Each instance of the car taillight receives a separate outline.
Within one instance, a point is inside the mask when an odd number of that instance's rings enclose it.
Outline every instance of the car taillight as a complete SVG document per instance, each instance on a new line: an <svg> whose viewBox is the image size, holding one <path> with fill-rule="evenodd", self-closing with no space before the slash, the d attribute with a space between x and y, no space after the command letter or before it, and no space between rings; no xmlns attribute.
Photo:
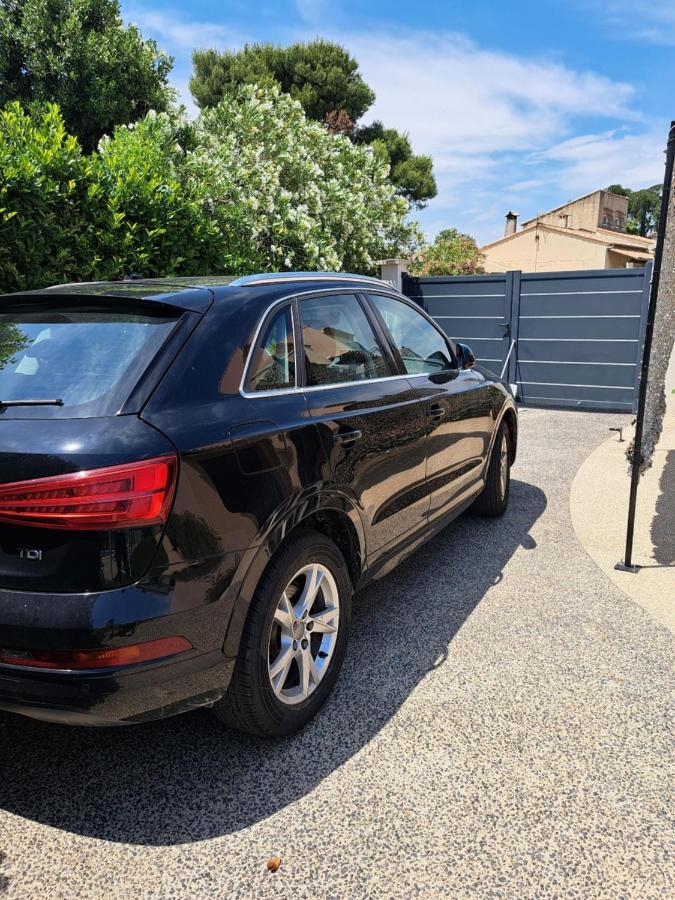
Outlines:
<svg viewBox="0 0 675 900"><path fill-rule="evenodd" d="M52 477L34 479L0 485L0 522L70 530L108 530L165 523L169 512L176 482L177 462L176 456L165 456L155 459Z"/></svg>
<svg viewBox="0 0 675 900"><path fill-rule="evenodd" d="M41 668L71 670L110 668L154 660L177 654L194 648L192 644L183 636L173 636L145 642L118 647L77 650L40 650L24 651L0 649L0 663L31 668Z"/></svg>

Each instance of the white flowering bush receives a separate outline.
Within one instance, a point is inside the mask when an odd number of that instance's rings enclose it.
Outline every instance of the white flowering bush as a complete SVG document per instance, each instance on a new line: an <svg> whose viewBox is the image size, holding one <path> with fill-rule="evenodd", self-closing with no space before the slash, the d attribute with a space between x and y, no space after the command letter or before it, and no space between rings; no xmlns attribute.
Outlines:
<svg viewBox="0 0 675 900"><path fill-rule="evenodd" d="M217 107L203 111L195 125L193 149L185 155L185 176L189 184L199 184L207 196L206 201L223 236L223 271L328 269L372 272L379 258L411 252L420 240L416 225L405 223L408 205L388 180L388 164L369 147L357 146L344 136L330 134L322 124L307 119L299 102L275 88L243 87L237 95L226 97Z"/></svg>
<svg viewBox="0 0 675 900"><path fill-rule="evenodd" d="M117 127L90 156L82 153L76 138L68 134L56 104L29 115L14 103L0 113L0 291L41 287L57 281L120 278L126 265L143 276L189 275L284 270L346 270L372 273L379 258L410 254L419 243L417 226L406 222L408 207L388 179L388 163L369 147L353 145L347 137L331 135L322 124L307 120L300 104L275 88L246 87L190 123L172 115L151 113L132 125Z"/></svg>

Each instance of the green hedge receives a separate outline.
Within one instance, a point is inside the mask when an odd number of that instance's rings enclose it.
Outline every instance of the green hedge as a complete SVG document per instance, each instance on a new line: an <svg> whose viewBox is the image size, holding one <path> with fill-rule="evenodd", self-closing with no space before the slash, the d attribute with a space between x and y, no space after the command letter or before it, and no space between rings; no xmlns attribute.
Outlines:
<svg viewBox="0 0 675 900"><path fill-rule="evenodd" d="M90 162L82 156L77 139L66 133L58 110L53 106L36 118L26 115L16 102L0 113L0 287L5 291L27 289L74 278L85 280L95 277L94 246L102 212L90 194L93 186Z"/></svg>
<svg viewBox="0 0 675 900"><path fill-rule="evenodd" d="M408 254L420 240L415 224L405 221L409 207L388 179L388 165L367 147L357 146L344 137L331 135L321 124L307 120L300 104L278 90L246 86L189 124L165 113L151 113L135 124L117 127L91 155L84 155L75 137L67 134L57 105L34 106L29 114L14 102L0 112L0 293L72 281L120 279L126 266L146 277L292 269L342 269L372 273L379 258Z"/></svg>
<svg viewBox="0 0 675 900"><path fill-rule="evenodd" d="M178 274L196 274L217 269L223 247L218 228L207 217L200 197L180 182L179 167L182 152L175 142L175 134L167 119L150 116L136 126L117 129L113 138L102 141L100 153L84 156L75 137L66 133L58 108L50 105L30 116L16 102L0 111L0 289L5 292L39 287L62 282L120 278L126 264L148 277Z"/></svg>

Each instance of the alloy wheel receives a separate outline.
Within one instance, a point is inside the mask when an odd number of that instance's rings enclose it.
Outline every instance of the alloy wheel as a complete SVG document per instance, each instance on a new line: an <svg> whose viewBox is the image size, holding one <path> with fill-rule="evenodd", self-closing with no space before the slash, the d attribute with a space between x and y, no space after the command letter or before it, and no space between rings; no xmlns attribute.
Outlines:
<svg viewBox="0 0 675 900"><path fill-rule="evenodd" d="M294 705L307 699L319 685L328 668L336 645L340 620L339 592L334 577L325 565L313 563L303 567L291 579L280 597L274 616L268 645L268 673L271 686L277 698L285 704Z"/></svg>
<svg viewBox="0 0 675 900"><path fill-rule="evenodd" d="M505 433L504 433L501 440L500 455L500 488L501 496L503 499L506 495L509 474L508 457L508 441Z"/></svg>

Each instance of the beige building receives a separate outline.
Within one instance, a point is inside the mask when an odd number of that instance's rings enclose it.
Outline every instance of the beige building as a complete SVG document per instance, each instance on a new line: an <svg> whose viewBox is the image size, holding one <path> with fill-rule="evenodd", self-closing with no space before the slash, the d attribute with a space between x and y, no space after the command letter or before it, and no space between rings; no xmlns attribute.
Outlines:
<svg viewBox="0 0 675 900"><path fill-rule="evenodd" d="M482 247L487 272L518 270L533 272L638 267L653 259L655 240L625 233L628 199L601 189L522 223L521 229L517 230L517 214L507 212L505 233L503 237Z"/></svg>

